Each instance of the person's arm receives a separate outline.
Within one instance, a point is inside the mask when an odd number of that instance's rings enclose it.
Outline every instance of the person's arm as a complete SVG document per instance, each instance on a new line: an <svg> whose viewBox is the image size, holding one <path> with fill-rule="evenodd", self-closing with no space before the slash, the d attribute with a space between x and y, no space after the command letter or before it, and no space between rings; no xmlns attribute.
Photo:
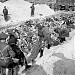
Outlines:
<svg viewBox="0 0 75 75"><path fill-rule="evenodd" d="M35 7L33 7L34 9L35 11Z"/></svg>
<svg viewBox="0 0 75 75"><path fill-rule="evenodd" d="M33 6L29 7L32 8L32 7Z"/></svg>
<svg viewBox="0 0 75 75"><path fill-rule="evenodd" d="M3 10L3 15L4 13L4 8Z"/></svg>
<svg viewBox="0 0 75 75"><path fill-rule="evenodd" d="M8 14L8 10L6 8L7 12L7 16Z"/></svg>

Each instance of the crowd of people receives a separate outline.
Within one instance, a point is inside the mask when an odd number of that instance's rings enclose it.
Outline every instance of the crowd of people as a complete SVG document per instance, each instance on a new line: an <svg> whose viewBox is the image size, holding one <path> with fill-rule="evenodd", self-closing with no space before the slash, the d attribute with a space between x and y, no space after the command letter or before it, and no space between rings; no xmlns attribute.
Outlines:
<svg viewBox="0 0 75 75"><path fill-rule="evenodd" d="M75 30L74 21L74 14L62 14L58 17L56 16L46 17L41 19L31 20L25 22L19 26L16 27L11 29L7 29L6 31L1 33L2 34L4 34L0 36L0 50L3 50L6 45L10 45L8 46L12 48L11 52L12 51L13 51L12 53L10 52L11 55L9 55L13 58L16 58L20 60L21 61L21 59L23 60L22 58L20 59L20 57L23 57L25 56L25 64L21 63L24 61L18 63L20 63L20 65L24 65L27 66L26 69L28 68L28 64L32 62L33 63L34 63L36 58L37 58L37 57L40 52L40 57L44 56L43 55L43 52L45 47L49 49L50 49L51 46L56 46L64 42L65 40L66 42L66 37L69 37L69 32L71 32L74 28ZM18 54L16 56L18 57L14 57L14 53ZM13 59L14 63L15 62L17 61ZM21 56L20 55L20 53L22 53ZM5 56L5 57L9 57L7 56ZM33 15L35 14L30 14ZM8 52L8 47L7 50ZM4 58L4 54L3 56ZM24 53L24 56L23 55Z"/></svg>

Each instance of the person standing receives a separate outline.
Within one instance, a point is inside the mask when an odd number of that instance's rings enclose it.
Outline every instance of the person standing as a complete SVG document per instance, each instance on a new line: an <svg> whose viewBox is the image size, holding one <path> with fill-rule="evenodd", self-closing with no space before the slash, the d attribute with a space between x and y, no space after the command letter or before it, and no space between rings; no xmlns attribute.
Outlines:
<svg viewBox="0 0 75 75"><path fill-rule="evenodd" d="M11 56L10 55L8 52L10 49L12 53L11 57L12 56L16 55L15 54L12 50L10 46L6 43L6 38L7 40L6 34L2 33L3 34L0 34L1 35L0 40L0 63L1 71L1 75L6 75L6 67L8 70L8 75L12 75L12 69L14 68L8 69L12 66L10 65L13 64L13 60L9 59L5 59ZM1 53L2 51L2 55L1 57ZM4 37L4 35L5 35L5 36ZM1 59L2 58L4 59Z"/></svg>
<svg viewBox="0 0 75 75"><path fill-rule="evenodd" d="M34 16L35 7L34 6L34 2L30 8L31 8L31 16Z"/></svg>
<svg viewBox="0 0 75 75"><path fill-rule="evenodd" d="M5 5L3 11L5 21L9 20L8 19L8 10Z"/></svg>

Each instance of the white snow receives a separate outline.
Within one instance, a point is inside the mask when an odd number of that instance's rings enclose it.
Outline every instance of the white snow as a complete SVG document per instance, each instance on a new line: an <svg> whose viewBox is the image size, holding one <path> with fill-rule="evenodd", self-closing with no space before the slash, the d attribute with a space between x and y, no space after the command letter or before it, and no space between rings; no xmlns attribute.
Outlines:
<svg viewBox="0 0 75 75"><path fill-rule="evenodd" d="M36 64L43 66L43 68L46 71L47 75L53 75L53 67L54 67L54 63L56 63L57 61L62 60L64 59L65 61L63 61L65 65L66 64L66 66L65 67L68 67L68 65L71 65L69 62L69 61L67 61L69 59L71 61L70 59L75 60L75 48L74 48L74 43L75 41L74 41L75 40L75 36L73 36L73 38L71 38L71 40L68 41L68 42L66 42L64 44L61 45L58 45L59 46L53 47L50 50L46 49L44 50L44 56L43 57L37 60ZM66 63L66 61L68 62ZM67 64L69 64L67 65ZM62 65L61 66L62 66ZM60 68L60 67L59 68ZM70 67L71 68L71 67ZM68 68L69 69L69 68ZM60 69L59 69L60 70ZM75 73L74 73L75 74ZM56 74L55 75L56 75ZM64 75L64 74L63 74ZM68 74L67 74L68 75Z"/></svg>
<svg viewBox="0 0 75 75"><path fill-rule="evenodd" d="M74 48L75 42L75 35L73 30L70 34L71 34L70 37L70 39L66 42L63 43L63 44L53 47L52 47L49 49L45 48L44 50L44 54L43 57L39 58L39 54L36 60L36 64L32 65L34 66L32 67L24 73L22 74L21 72L23 71L21 69L20 72L21 70L20 75L25 75L23 74L27 75L39 75L37 74L42 75L75 75L75 68L74 70L75 66L75 46Z"/></svg>
<svg viewBox="0 0 75 75"><path fill-rule="evenodd" d="M74 48L75 44L75 32L72 33L71 31L70 36L70 37L66 39L71 39L69 40L63 44L53 47L50 48L52 49L46 49L45 47L44 52L44 56L41 58L37 58L36 61L36 65L40 65L38 67L36 66L32 68L28 71L23 74L20 75L56 75L54 74L53 73L54 63L55 63L60 60L62 61L67 65L67 67L70 65L73 65L69 63L70 62L66 63L65 62L67 60L64 59L71 60L75 60L75 46ZM28 2L21 0L12 0L8 1L4 3L0 3L0 25L4 25L3 26L8 24L11 23L11 24L22 21L29 19L38 18L44 17L45 16L52 15L56 14L56 12L55 12L51 9L45 4L38 5L40 4L35 5L35 15L34 17L30 17L30 7L32 4ZM9 16L12 18L7 22L5 22L3 16L1 15L3 15L2 11L4 6L7 6L7 8L9 11ZM68 73L68 74L65 75L75 75L74 71L73 74ZM70 67L67 69L71 71L70 68ZM23 69L22 67L21 71L21 73ZM42 14L43 16L41 16L39 15ZM60 68L58 68L59 70L60 72ZM60 75L64 75L66 74L62 74ZM71 70L73 71L75 69ZM64 62L63 60L64 60L65 60ZM70 64L68 65L66 64ZM39 67L40 66L42 67Z"/></svg>
<svg viewBox="0 0 75 75"><path fill-rule="evenodd" d="M31 11L30 7L32 4L26 1L22 0L8 0L7 2L1 3L0 4L0 24L2 25L6 24L4 25L11 23L13 24L13 22L24 21L28 19L38 18L46 16L55 14L54 10L50 9L49 6L48 6L45 4L38 5L40 4L35 5L35 16L33 17L31 17L30 13L31 15ZM4 19L2 11L5 5L6 7L7 5L7 8L9 12L10 20L7 22L4 21ZM40 14L44 15L42 16L38 15Z"/></svg>

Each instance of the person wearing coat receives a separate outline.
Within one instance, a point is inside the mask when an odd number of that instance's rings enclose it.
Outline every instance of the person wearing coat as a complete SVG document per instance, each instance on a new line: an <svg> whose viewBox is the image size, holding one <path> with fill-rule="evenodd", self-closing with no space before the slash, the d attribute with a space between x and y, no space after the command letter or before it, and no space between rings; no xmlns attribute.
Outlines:
<svg viewBox="0 0 75 75"><path fill-rule="evenodd" d="M8 44L17 44L17 38L12 34L10 34L9 37Z"/></svg>
<svg viewBox="0 0 75 75"><path fill-rule="evenodd" d="M35 8L33 3L31 7L30 6L31 10L31 16L34 16L34 12Z"/></svg>
<svg viewBox="0 0 75 75"><path fill-rule="evenodd" d="M8 73L8 75L12 75L12 69L10 71L9 68L11 68L13 67L13 63L14 63L12 59L7 57L11 57L10 56L12 57L16 55L15 54L12 50L11 48L6 42L7 37L5 36L1 36L0 39L0 61L1 73L2 75L6 75L6 68L8 68ZM4 34L3 33L3 35L4 35ZM6 59L7 58L9 59Z"/></svg>
<svg viewBox="0 0 75 75"><path fill-rule="evenodd" d="M46 41L48 45L47 47L49 50L53 42L53 39L51 38L51 34L49 30L49 27L44 27L42 30L44 38L44 41Z"/></svg>
<svg viewBox="0 0 75 75"><path fill-rule="evenodd" d="M32 62L33 63L37 57L41 47L41 42L40 44L39 40L36 40L35 44L34 44L30 55L27 59L27 63L31 63Z"/></svg>
<svg viewBox="0 0 75 75"><path fill-rule="evenodd" d="M3 11L5 21L8 21L8 10L5 5Z"/></svg>
<svg viewBox="0 0 75 75"><path fill-rule="evenodd" d="M9 37L8 43L12 49L16 54L16 58L20 59L19 60L19 65L20 63L22 67L23 65L23 61L25 58L25 70L26 70L31 66L29 65L28 65L27 61L23 53L17 45L18 40L17 39L13 34L10 34L10 39Z"/></svg>

